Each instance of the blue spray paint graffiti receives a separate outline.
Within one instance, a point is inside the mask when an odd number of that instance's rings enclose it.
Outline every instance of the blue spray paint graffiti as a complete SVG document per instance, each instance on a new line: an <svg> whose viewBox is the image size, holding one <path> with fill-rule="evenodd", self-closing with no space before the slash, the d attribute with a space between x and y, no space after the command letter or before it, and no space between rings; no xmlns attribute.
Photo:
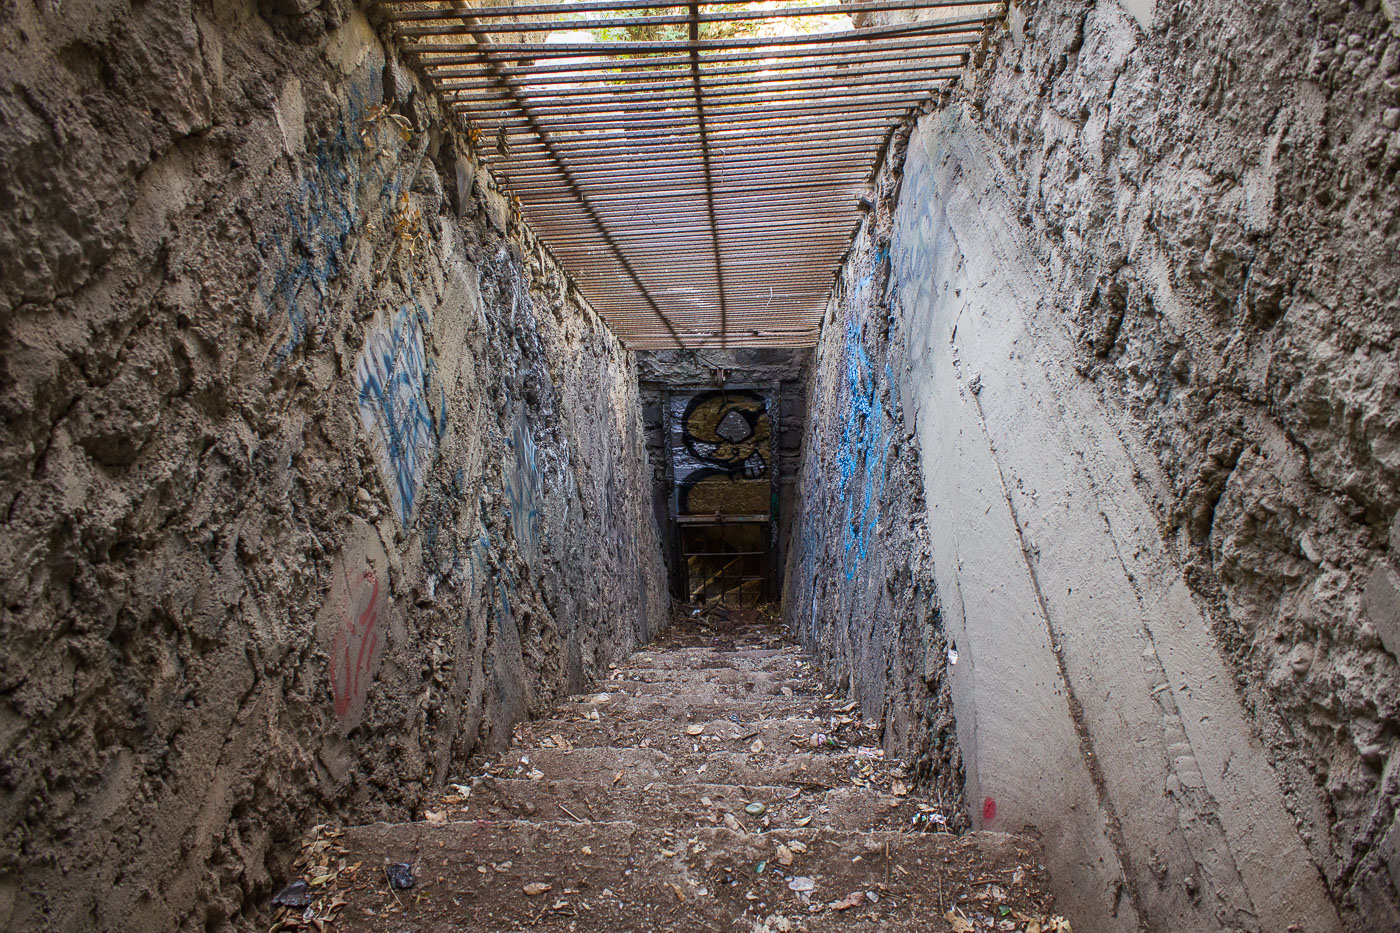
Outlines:
<svg viewBox="0 0 1400 933"><path fill-rule="evenodd" d="M277 362L283 362L302 342L313 323L320 318L328 296L328 284L341 274L351 236L363 223L362 200L378 192L381 221L392 213L403 185L403 170L396 157L403 140L388 120L372 120L364 99L376 99L382 94L378 71L351 88L335 135L316 141L313 163L308 167L293 199L284 205L286 230L274 230L258 244L261 252L270 256L271 280L261 283L259 290L264 309L270 315L279 310L287 316L291 333L276 353ZM377 154L365 164L364 153L371 151Z"/></svg>
<svg viewBox="0 0 1400 933"><path fill-rule="evenodd" d="M357 367L358 406L364 428L375 438L379 450L381 474L391 493L400 522L407 526L430 463L446 426L446 402L443 394L436 420L427 402L430 368L426 359L420 322L421 309L404 305L387 326L376 327L369 336Z"/></svg>
<svg viewBox="0 0 1400 933"><path fill-rule="evenodd" d="M509 443L513 453L507 455L503 466L504 486L512 529L524 559L531 568L535 568L539 552L541 516L541 486L536 455L536 448L523 408L516 414Z"/></svg>
<svg viewBox="0 0 1400 933"><path fill-rule="evenodd" d="M499 623L506 623L512 620L512 595L515 589L515 579L504 566L496 575L492 573L491 558L495 545L487 529L481 526L479 535L473 544L468 564L472 599L473 603L485 596L489 596L490 607Z"/></svg>
<svg viewBox="0 0 1400 933"><path fill-rule="evenodd" d="M870 537L878 518L878 500L887 477L887 461L889 442L886 432L887 413L879 397L880 391L854 322L848 322L845 331L846 380L849 404L836 459L841 476L841 494L844 511L843 538L847 579L853 579L858 565L866 557ZM885 374L887 382L892 382L892 374L886 365Z"/></svg>

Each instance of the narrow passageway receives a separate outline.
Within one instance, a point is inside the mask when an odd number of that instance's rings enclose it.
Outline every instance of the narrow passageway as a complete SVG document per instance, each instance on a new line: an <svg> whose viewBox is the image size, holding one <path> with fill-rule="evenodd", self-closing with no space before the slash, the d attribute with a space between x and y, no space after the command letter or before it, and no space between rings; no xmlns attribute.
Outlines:
<svg viewBox="0 0 1400 933"><path fill-rule="evenodd" d="M1400 0L141 0L3 0L0 20L0 933L442 933L462 931L1084 933L1375 933L1400 923Z"/></svg>
<svg viewBox="0 0 1400 933"><path fill-rule="evenodd" d="M609 933L716 930L759 933L960 928L959 922L1058 930L1039 848L1031 839L994 833L950 834L951 808L912 789L906 767L882 753L875 724L864 720L855 704L827 691L806 656L774 622L756 620L757 612L716 610L713 621L684 622L610 672L594 692L572 698L541 719L518 725L511 749L463 778L417 822L361 826L312 843L305 870L322 879L310 904L283 914L331 917L339 931L596 931Z"/></svg>

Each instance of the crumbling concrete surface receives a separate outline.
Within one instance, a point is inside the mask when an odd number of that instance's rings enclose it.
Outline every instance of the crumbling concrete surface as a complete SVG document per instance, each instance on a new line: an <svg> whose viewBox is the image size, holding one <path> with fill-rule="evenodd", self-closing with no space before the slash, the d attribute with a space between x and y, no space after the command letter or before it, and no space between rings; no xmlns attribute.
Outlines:
<svg viewBox="0 0 1400 933"><path fill-rule="evenodd" d="M1392 3L1081 2L1017 3L968 66L961 86L913 130L894 208L888 311L872 302L855 324L865 334L892 323L906 349L891 365L905 422L919 444L938 620L959 660L948 673L974 825L1042 830L1054 880L1079 929L1390 929L1399 927L1400 649L1400 403L1400 32ZM847 640L871 618L840 613L830 597L788 611ZM832 443L811 440L818 481L846 489ZM846 422L815 417L813 431L830 435ZM822 354L844 353L828 333ZM897 509L878 522L904 523Z"/></svg>
<svg viewBox="0 0 1400 933"><path fill-rule="evenodd" d="M569 692L659 630L668 614L631 358L580 299L473 156L471 144L351 5L340 1L68 3L0 3L0 481L6 528L0 539L0 927L18 930L218 929L281 882L289 843L324 816L404 819L479 746L501 746L515 721Z"/></svg>

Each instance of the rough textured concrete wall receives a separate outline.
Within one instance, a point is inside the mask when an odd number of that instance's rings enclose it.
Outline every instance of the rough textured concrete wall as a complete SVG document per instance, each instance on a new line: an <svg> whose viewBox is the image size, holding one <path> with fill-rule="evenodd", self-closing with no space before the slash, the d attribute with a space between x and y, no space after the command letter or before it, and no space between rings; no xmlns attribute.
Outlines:
<svg viewBox="0 0 1400 933"><path fill-rule="evenodd" d="M342 2L0 3L0 411L3 415L0 662L0 928L57 930L214 929L282 882L288 844L320 818L405 817L477 747L505 741L511 723L585 680L663 625L667 609L631 358L576 295L474 160L466 142L356 11Z"/></svg>
<svg viewBox="0 0 1400 933"><path fill-rule="evenodd" d="M1066 905L1091 929L1336 929L1380 929L1400 926L1395 887L1400 871L1397 626L1400 268L1400 39L1393 6L1375 2L1295 2L1248 7L1225 2L1054 2L1016 5L939 112L921 120L910 142L893 226L891 308L908 350L899 395L920 445L937 606L960 660L950 674L973 822L999 829L1040 828Z"/></svg>
<svg viewBox="0 0 1400 933"><path fill-rule="evenodd" d="M952 828L967 827L961 755L954 729L948 672L951 654L937 604L926 536L924 499L917 441L906 428L895 370L902 370L904 351L901 335L890 327L890 213L894 180L882 178L880 210L861 229L829 303L809 390L807 428L784 585L784 617L839 690L858 698L863 716L880 722L885 750L912 763L917 778L943 803Z"/></svg>

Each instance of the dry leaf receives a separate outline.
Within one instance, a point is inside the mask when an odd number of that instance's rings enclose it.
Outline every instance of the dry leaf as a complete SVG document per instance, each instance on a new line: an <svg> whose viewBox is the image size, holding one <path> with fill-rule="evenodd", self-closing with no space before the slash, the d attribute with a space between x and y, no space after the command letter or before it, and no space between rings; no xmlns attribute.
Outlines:
<svg viewBox="0 0 1400 933"><path fill-rule="evenodd" d="M614 776L612 784L617 785L623 778L625 773L623 770L619 770Z"/></svg>
<svg viewBox="0 0 1400 933"><path fill-rule="evenodd" d="M945 913L945 919L950 925L952 933L975 933L975 929L972 923L964 916L952 910Z"/></svg>
<svg viewBox="0 0 1400 933"><path fill-rule="evenodd" d="M794 825L797 827L804 827L808 825L811 821L812 817L810 815L800 819L796 821Z"/></svg>
<svg viewBox="0 0 1400 933"><path fill-rule="evenodd" d="M893 781L890 792L896 796L907 796L909 792L909 787L902 781L897 779Z"/></svg>
<svg viewBox="0 0 1400 933"><path fill-rule="evenodd" d="M751 752L756 754L762 752L764 748L764 742L760 739L755 739L750 748Z"/></svg>
<svg viewBox="0 0 1400 933"><path fill-rule="evenodd" d="M799 840L790 840L787 845L792 852L799 854L805 853L808 849L807 845Z"/></svg>
<svg viewBox="0 0 1400 933"><path fill-rule="evenodd" d="M674 883L669 883L669 884L678 900L684 902L686 899L684 894L680 886Z"/></svg>
<svg viewBox="0 0 1400 933"><path fill-rule="evenodd" d="M1071 925L1067 920L1059 916L1053 916L1049 922L1049 929L1050 933L1072 933Z"/></svg>
<svg viewBox="0 0 1400 933"><path fill-rule="evenodd" d="M790 866L793 862L794 858L793 853L789 847L783 844L779 844L776 857L777 861L784 866Z"/></svg>
<svg viewBox="0 0 1400 933"><path fill-rule="evenodd" d="M865 902L866 896L863 891L855 891L839 901L835 901L828 905L832 910L841 911L854 907L859 906Z"/></svg>
<svg viewBox="0 0 1400 933"><path fill-rule="evenodd" d="M425 811L424 815L425 821L431 825L439 825L444 824L447 820L447 815L446 811Z"/></svg>
<svg viewBox="0 0 1400 933"><path fill-rule="evenodd" d="M723 820L727 828L735 832L744 832L742 825L732 813L726 812L723 816Z"/></svg>
<svg viewBox="0 0 1400 933"><path fill-rule="evenodd" d="M552 890L552 885L541 882L532 882L525 885L522 889L527 896L537 896Z"/></svg>
<svg viewBox="0 0 1400 933"><path fill-rule="evenodd" d="M705 728L703 724L692 724L686 728L686 732L688 735L695 736L702 734Z"/></svg>

